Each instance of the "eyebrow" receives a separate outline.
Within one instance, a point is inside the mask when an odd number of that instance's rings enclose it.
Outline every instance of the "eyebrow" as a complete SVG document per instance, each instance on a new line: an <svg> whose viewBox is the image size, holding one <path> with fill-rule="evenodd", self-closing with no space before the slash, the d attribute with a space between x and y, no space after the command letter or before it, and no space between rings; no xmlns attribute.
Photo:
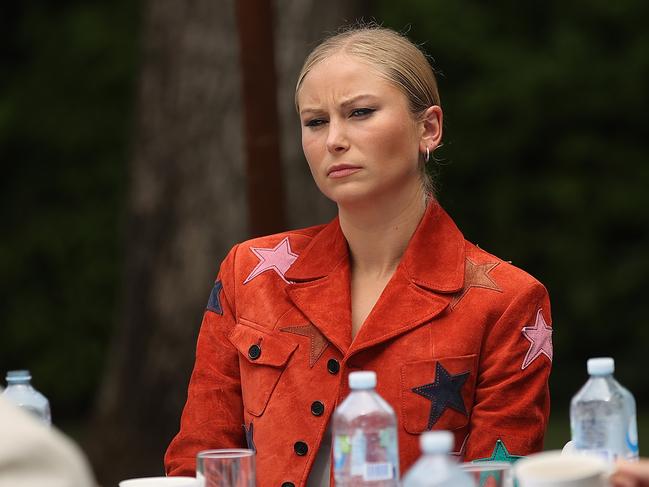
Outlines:
<svg viewBox="0 0 649 487"><path fill-rule="evenodd" d="M345 108L356 103L361 100L366 99L376 99L376 96L371 94L359 94L348 99L339 104L341 108ZM300 110L300 115L308 113L319 113L324 110L317 108L310 108L308 107Z"/></svg>

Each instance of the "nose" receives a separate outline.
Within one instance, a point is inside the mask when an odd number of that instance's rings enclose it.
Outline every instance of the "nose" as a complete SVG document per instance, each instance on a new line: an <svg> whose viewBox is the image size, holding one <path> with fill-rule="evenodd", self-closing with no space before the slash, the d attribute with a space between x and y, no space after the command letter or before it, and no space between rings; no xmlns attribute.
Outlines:
<svg viewBox="0 0 649 487"><path fill-rule="evenodd" d="M338 154L346 152L349 148L349 143L342 123L331 120L329 123L326 145L328 151L332 154Z"/></svg>

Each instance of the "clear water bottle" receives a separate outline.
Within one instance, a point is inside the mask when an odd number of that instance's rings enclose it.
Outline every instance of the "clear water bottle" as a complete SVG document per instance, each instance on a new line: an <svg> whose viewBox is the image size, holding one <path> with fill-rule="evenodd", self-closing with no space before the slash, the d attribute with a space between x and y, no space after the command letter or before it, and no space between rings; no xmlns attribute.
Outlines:
<svg viewBox="0 0 649 487"><path fill-rule="evenodd" d="M27 370L16 370L14 371L9 371L6 376L7 386L3 393L3 397L18 406L34 415L49 426L51 423L51 415L49 402L45 396L31 386L31 373Z"/></svg>
<svg viewBox="0 0 649 487"><path fill-rule="evenodd" d="M580 452L599 455L609 461L613 461L617 459L636 460L639 454L636 415L636 407L634 396L613 378L614 362L613 358L593 358L588 360L587 367L590 378L572 400L570 410L571 430L574 449Z"/></svg>
<svg viewBox="0 0 649 487"><path fill-rule="evenodd" d="M406 474L403 480L403 487L436 487L440 486L465 487L476 487L473 479L465 472L461 470L459 466L449 455L453 447L454 439L452 433L445 431L433 431L423 433L420 437L420 446L422 455Z"/></svg>
<svg viewBox="0 0 649 487"><path fill-rule="evenodd" d="M335 483L337 487L344 487L362 485L370 485L379 487L397 487L399 483L399 468L396 419L394 411L390 405L375 392L376 374L370 371L350 372L349 381L351 392L335 411L333 416L334 470Z"/></svg>

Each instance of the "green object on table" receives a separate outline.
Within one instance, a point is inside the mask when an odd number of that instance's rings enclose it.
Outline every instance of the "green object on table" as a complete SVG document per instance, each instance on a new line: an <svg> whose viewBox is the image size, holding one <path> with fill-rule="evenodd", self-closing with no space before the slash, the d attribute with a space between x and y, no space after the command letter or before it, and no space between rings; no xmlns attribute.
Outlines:
<svg viewBox="0 0 649 487"><path fill-rule="evenodd" d="M514 463L521 458L523 458L522 456L512 455L509 453L503 441L499 439L496 444L491 456L487 458L477 459L473 461L476 462L499 461L503 462Z"/></svg>
<svg viewBox="0 0 649 487"><path fill-rule="evenodd" d="M509 453L503 441L498 439L491 456L487 458L477 459L471 463L488 462L507 462L512 464L524 457L521 456L513 455ZM489 474L481 474L480 481L479 480L480 487L488 487L488 480L490 476ZM514 480L514 487L518 485Z"/></svg>

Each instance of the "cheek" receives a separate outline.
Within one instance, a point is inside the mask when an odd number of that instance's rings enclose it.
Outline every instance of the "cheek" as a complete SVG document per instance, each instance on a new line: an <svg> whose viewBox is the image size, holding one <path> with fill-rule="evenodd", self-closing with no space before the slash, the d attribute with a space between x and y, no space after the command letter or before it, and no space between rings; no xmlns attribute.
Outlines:
<svg viewBox="0 0 649 487"><path fill-rule="evenodd" d="M302 133L302 145L303 151L308 163L312 170L317 164L320 157L320 150L317 138L312 135L314 134Z"/></svg>
<svg viewBox="0 0 649 487"><path fill-rule="evenodd" d="M376 131L376 134L374 147L379 150L389 159L396 159L404 161L408 161L412 159L413 164L418 162L418 140L412 129L407 125L390 121L385 124L381 131Z"/></svg>

